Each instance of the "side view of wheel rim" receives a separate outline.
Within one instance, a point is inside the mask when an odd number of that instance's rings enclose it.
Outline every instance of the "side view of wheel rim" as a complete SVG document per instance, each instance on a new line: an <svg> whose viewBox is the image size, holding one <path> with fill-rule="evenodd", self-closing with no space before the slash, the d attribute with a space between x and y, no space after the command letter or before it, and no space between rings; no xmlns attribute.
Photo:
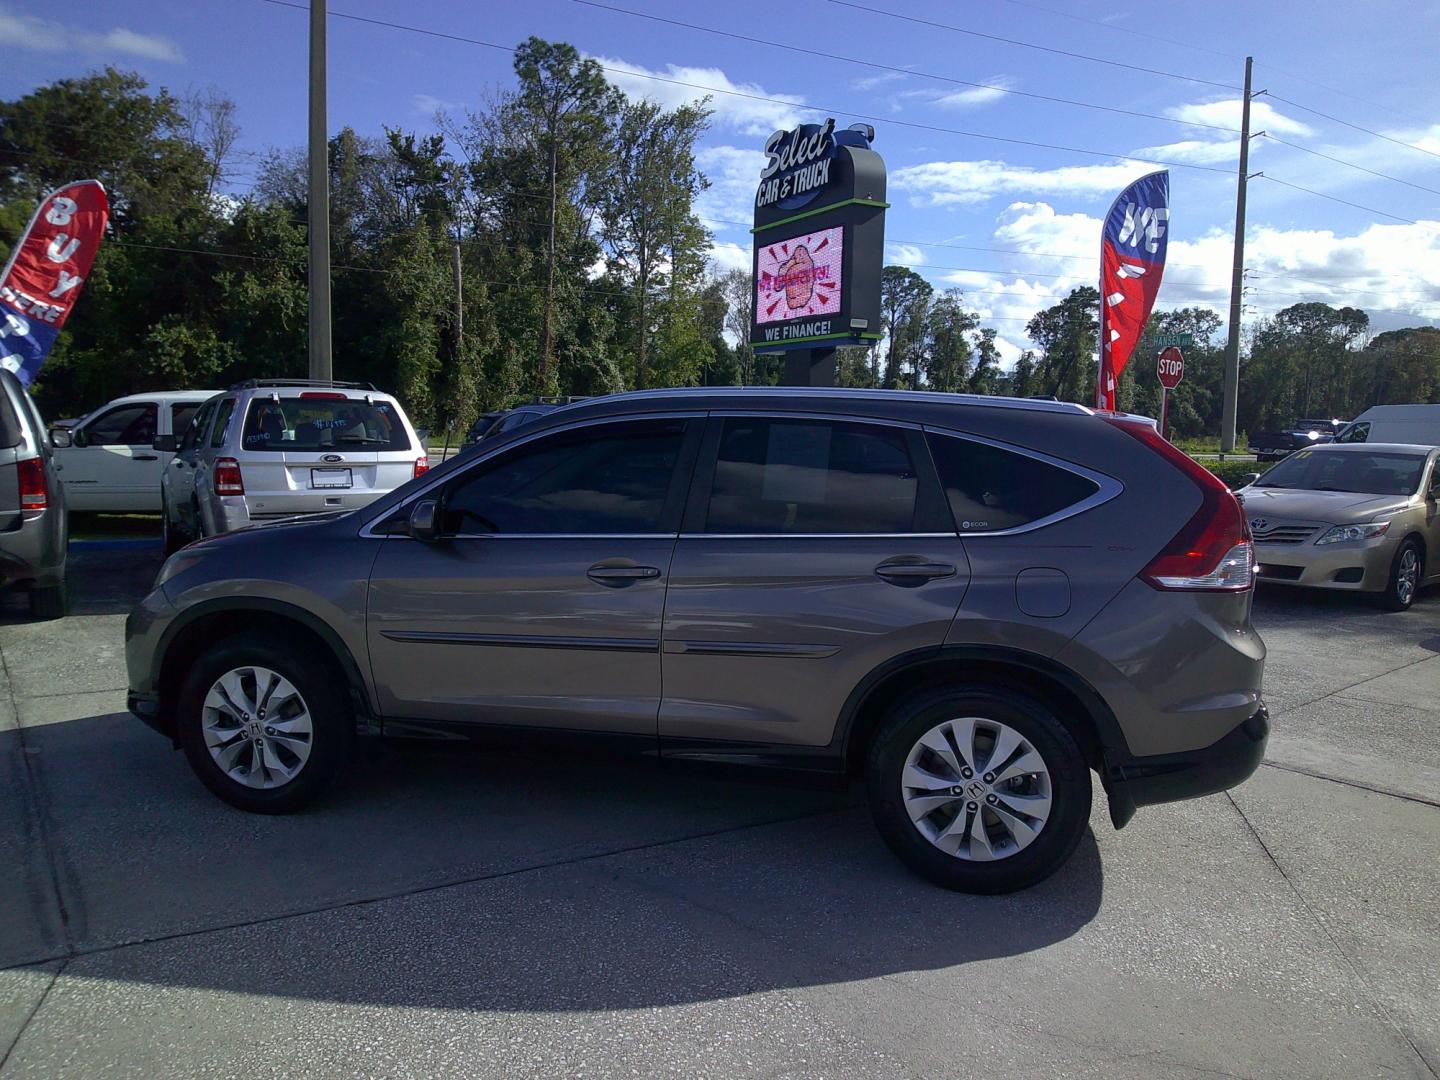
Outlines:
<svg viewBox="0 0 1440 1080"><path fill-rule="evenodd" d="M1417 590L1419 575L1419 554L1412 546L1402 553L1396 576L1396 595L1401 604L1410 604Z"/></svg>
<svg viewBox="0 0 1440 1080"><path fill-rule="evenodd" d="M965 717L944 721L923 734L910 749L901 777L902 799L914 825L929 842L948 854L969 861L992 861L1010 857L1030 845L1042 833L1051 811L1053 792L1050 770L1042 755L1015 729L991 718Z"/></svg>
<svg viewBox="0 0 1440 1080"><path fill-rule="evenodd" d="M302 771L311 752L313 737L313 721L302 695L289 681L273 670L259 666L234 668L217 678L207 694L202 709L202 728L206 747L218 767L233 781L251 788L273 790L291 781Z"/></svg>

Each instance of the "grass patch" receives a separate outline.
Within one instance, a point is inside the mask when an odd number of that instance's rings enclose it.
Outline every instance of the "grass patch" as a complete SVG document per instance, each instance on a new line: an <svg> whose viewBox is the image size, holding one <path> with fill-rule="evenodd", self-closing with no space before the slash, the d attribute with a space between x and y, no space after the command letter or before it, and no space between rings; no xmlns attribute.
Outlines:
<svg viewBox="0 0 1440 1080"><path fill-rule="evenodd" d="M1251 461L1200 461L1198 464L1215 474L1233 490L1244 486L1252 475L1265 472L1271 464Z"/></svg>
<svg viewBox="0 0 1440 1080"><path fill-rule="evenodd" d="M76 540L147 538L158 538L162 532L160 514L144 514L71 512L69 519L70 539Z"/></svg>

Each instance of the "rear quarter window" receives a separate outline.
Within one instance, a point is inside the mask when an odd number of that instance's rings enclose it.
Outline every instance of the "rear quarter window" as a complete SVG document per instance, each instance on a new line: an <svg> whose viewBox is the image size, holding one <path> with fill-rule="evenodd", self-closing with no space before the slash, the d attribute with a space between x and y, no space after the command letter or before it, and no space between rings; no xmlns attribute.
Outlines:
<svg viewBox="0 0 1440 1080"><path fill-rule="evenodd" d="M1100 489L1095 482L1068 469L1013 451L968 439L931 433L927 438L944 492L959 531L969 533L992 533L1017 528L1051 517L1095 495Z"/></svg>

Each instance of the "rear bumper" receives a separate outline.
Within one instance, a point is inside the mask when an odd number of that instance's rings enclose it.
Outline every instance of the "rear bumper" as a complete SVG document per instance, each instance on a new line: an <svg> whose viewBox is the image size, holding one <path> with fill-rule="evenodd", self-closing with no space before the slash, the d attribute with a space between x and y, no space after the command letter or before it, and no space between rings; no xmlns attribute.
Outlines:
<svg viewBox="0 0 1440 1080"><path fill-rule="evenodd" d="M1126 824L1139 806L1190 799L1226 790L1243 782L1258 768L1264 756L1269 732L1268 712L1263 703L1249 718L1208 747L1173 754L1137 757L1112 753L1106 754L1106 770L1103 780L1109 798L1112 821L1117 829Z"/></svg>

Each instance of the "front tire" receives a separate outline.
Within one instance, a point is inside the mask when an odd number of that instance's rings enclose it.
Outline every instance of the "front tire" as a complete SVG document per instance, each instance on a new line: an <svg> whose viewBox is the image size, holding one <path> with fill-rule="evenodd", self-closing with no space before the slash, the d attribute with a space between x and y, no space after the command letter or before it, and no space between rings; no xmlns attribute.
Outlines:
<svg viewBox="0 0 1440 1080"><path fill-rule="evenodd" d="M63 618L68 612L68 588L63 579L58 585L43 587L31 587L29 594L29 605L31 616L39 620L53 620Z"/></svg>
<svg viewBox="0 0 1440 1080"><path fill-rule="evenodd" d="M1386 590L1381 594L1380 603L1387 610L1395 612L1405 611L1412 606L1424 577L1424 558L1419 542L1412 538L1403 542L1393 558Z"/></svg>
<svg viewBox="0 0 1440 1080"><path fill-rule="evenodd" d="M244 633L214 645L196 660L181 690L177 711L177 733L190 765L200 780L218 797L243 810L265 813L285 813L300 809L315 800L333 780L343 763L353 737L354 716L341 679L328 659L309 643Z"/></svg>
<svg viewBox="0 0 1440 1080"><path fill-rule="evenodd" d="M1092 795L1090 772L1075 740L1047 706L1011 689L976 684L920 692L896 702L883 722L869 754L867 779L872 813L885 842L911 869L935 883L957 891L990 894L1021 890L1053 874L1073 853L1089 820Z"/></svg>

